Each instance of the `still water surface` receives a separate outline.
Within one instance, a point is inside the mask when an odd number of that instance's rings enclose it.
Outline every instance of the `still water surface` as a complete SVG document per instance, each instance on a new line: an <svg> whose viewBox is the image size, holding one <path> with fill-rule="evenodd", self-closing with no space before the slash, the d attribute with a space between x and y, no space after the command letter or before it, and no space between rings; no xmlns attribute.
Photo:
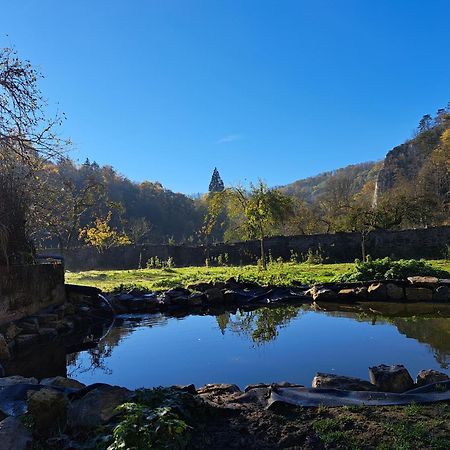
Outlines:
<svg viewBox="0 0 450 450"><path fill-rule="evenodd" d="M367 378L369 365L403 363L414 377L420 369L433 368L450 374L450 315L438 309L427 315L414 315L414 310L409 310L407 314L392 316L352 311L312 311L308 305L303 307L263 308L249 312L226 313L219 316L189 316L181 318L169 318L159 315L119 318L101 342L98 348L68 356L68 375L85 383L103 382L133 388L177 384L235 383L241 387L258 382L288 381L308 385L317 371Z"/></svg>

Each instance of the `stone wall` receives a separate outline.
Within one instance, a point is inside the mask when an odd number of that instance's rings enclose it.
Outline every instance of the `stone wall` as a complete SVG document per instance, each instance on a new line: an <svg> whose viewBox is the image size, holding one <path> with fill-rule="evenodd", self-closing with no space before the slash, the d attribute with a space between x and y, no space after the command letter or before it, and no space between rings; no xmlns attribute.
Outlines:
<svg viewBox="0 0 450 450"><path fill-rule="evenodd" d="M0 266L0 323L4 323L12 320L16 320L22 317L33 314L40 310L49 306L63 303L65 299L64 276L64 266L59 263L55 264L40 264L8 267Z"/></svg>
<svg viewBox="0 0 450 450"><path fill-rule="evenodd" d="M214 258L227 254L229 264L255 264L259 254L259 241L247 241L246 242L214 244L208 250L203 246L171 245L153 245L131 246L113 248L101 255L93 248L72 249L64 254L66 269L73 271L100 269L134 269L139 267L139 262L144 268L149 257L156 256L162 260L173 259L176 266L203 266L209 250L209 257ZM404 258L408 259L415 258L438 259L444 256L447 245L450 245L450 227L438 227L434 228L397 231L373 231L366 239L366 253L375 258L389 256L396 259ZM357 258L361 258L361 235L357 233L337 233L333 234L307 235L274 237L266 240L266 247L274 259L281 257L286 261L290 259L292 251L300 258L310 251L319 251L328 262L352 262ZM41 253L49 255L60 255L59 251L50 249Z"/></svg>

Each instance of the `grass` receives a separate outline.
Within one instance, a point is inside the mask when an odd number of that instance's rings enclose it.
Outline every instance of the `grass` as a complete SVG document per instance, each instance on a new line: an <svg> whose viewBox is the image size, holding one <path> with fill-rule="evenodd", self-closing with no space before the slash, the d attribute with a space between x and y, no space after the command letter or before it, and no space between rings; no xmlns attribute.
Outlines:
<svg viewBox="0 0 450 450"><path fill-rule="evenodd" d="M286 286L290 285L295 281L305 284L329 282L336 276L341 275L353 267L352 263L329 264L283 263L271 263L267 270L262 270L257 266L227 267L194 267L166 269L115 270L75 272L66 272L66 283L98 287L107 293L119 285L137 285L150 290L163 290L178 286L186 286L193 283L215 281L225 281L231 277L244 281L249 281L264 285L273 285ZM450 271L450 261L440 260L428 261L435 268Z"/></svg>

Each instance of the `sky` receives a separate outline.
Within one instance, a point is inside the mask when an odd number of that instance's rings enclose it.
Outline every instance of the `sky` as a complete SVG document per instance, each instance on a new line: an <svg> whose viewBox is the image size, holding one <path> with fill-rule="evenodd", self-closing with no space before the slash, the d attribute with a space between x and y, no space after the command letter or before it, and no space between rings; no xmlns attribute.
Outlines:
<svg viewBox="0 0 450 450"><path fill-rule="evenodd" d="M81 162L88 158L103 165L111 165L120 173L135 181L160 181L166 188L189 194L207 191L213 169L216 165L227 185L263 179L270 185L280 185L353 163L382 159L389 150L411 136L420 118L450 102L450 61L448 50L450 39L450 1L444 0L119 0L0 0L0 47L14 46L21 58L27 59L46 76L39 85L48 101L49 114L58 109L67 115L59 133L73 141L71 156Z"/></svg>

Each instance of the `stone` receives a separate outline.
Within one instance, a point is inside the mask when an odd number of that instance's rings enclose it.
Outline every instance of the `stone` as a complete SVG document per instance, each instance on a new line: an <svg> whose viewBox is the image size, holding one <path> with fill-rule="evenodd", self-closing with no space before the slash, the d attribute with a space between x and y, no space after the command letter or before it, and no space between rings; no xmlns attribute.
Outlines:
<svg viewBox="0 0 450 450"><path fill-rule="evenodd" d="M34 384L32 385L38 384L38 380L36 378L32 377L27 378L19 375L16 375L12 376L4 377L0 378L0 388L3 387L19 384Z"/></svg>
<svg viewBox="0 0 450 450"><path fill-rule="evenodd" d="M427 276L414 276L412 277L408 277L407 279L409 283L413 285L424 286L429 286L434 287L439 281L437 277Z"/></svg>
<svg viewBox="0 0 450 450"><path fill-rule="evenodd" d="M405 290L406 299L411 302L418 301L432 301L433 297L433 291L430 289L422 287L406 287Z"/></svg>
<svg viewBox="0 0 450 450"><path fill-rule="evenodd" d="M27 348L40 342L40 335L38 334L19 334L15 339L17 346L21 349Z"/></svg>
<svg viewBox="0 0 450 450"><path fill-rule="evenodd" d="M24 333L37 333L39 329L39 324L36 318L29 318L26 320L22 321L19 323L19 327L23 330Z"/></svg>
<svg viewBox="0 0 450 450"><path fill-rule="evenodd" d="M33 439L31 434L24 426L19 418L13 417L8 417L0 422L0 450L26 450L31 448Z"/></svg>
<svg viewBox="0 0 450 450"><path fill-rule="evenodd" d="M358 296L358 294L357 289L350 288L346 288L344 289L340 289L338 293L338 297L342 298L344 301L355 300Z"/></svg>
<svg viewBox="0 0 450 450"><path fill-rule="evenodd" d="M387 298L387 292L386 285L382 283L373 283L368 287L367 294L367 295L370 300L379 301L385 301Z"/></svg>
<svg viewBox="0 0 450 450"><path fill-rule="evenodd" d="M106 423L118 414L117 407L130 399L131 393L130 391L122 387L106 385L100 385L91 390L78 400L73 401L69 407L68 414L68 426L73 429L88 428L95 428Z"/></svg>
<svg viewBox="0 0 450 450"><path fill-rule="evenodd" d="M390 300L395 301L404 300L405 296L404 290L403 287L393 283L389 283L387 284L386 285L386 291L387 299Z"/></svg>
<svg viewBox="0 0 450 450"><path fill-rule="evenodd" d="M442 302L446 302L450 301L450 288L446 286L438 286L433 293L432 297L433 301Z"/></svg>
<svg viewBox="0 0 450 450"><path fill-rule="evenodd" d="M85 387L86 387L86 385L74 379L66 378L61 376L57 376L55 377L42 379L40 383L42 385L54 387L60 387L74 389L81 389Z"/></svg>
<svg viewBox="0 0 450 450"><path fill-rule="evenodd" d="M439 382L450 381L450 377L446 374L432 369L422 370L417 374L416 382L417 386L422 386Z"/></svg>
<svg viewBox="0 0 450 450"><path fill-rule="evenodd" d="M319 289L315 289L312 293L312 296L314 301L333 301L337 299L338 298L337 294L333 290L326 288L317 288Z"/></svg>
<svg viewBox="0 0 450 450"><path fill-rule="evenodd" d="M9 349L8 344L3 334L0 334L0 360L7 360L11 357Z"/></svg>
<svg viewBox="0 0 450 450"><path fill-rule="evenodd" d="M174 385L170 388L177 390L181 390L181 391L189 393L196 396L197 392L194 384L189 384L191 385Z"/></svg>
<svg viewBox="0 0 450 450"><path fill-rule="evenodd" d="M16 336L20 334L23 330L15 324L13 323L11 323L7 328L5 332L5 336L7 340L14 340Z"/></svg>
<svg viewBox="0 0 450 450"><path fill-rule="evenodd" d="M234 303L238 297L237 293L234 290L230 289L226 289L223 294L224 300L225 302L230 303Z"/></svg>
<svg viewBox="0 0 450 450"><path fill-rule="evenodd" d="M187 302L188 300L189 305L194 306L201 306L206 299L206 296L202 293L194 293L189 296Z"/></svg>
<svg viewBox="0 0 450 450"><path fill-rule="evenodd" d="M197 392L199 395L216 394L220 392L222 394L231 394L241 392L238 386L234 384L206 384L198 389Z"/></svg>
<svg viewBox="0 0 450 450"><path fill-rule="evenodd" d="M170 298L184 297L184 298L188 297L191 293L189 290L181 287L176 287L165 292L165 296L169 297Z"/></svg>
<svg viewBox="0 0 450 450"><path fill-rule="evenodd" d="M318 372L315 376L312 381L312 387L317 388L336 389L354 391L375 391L376 387L368 381L353 377L342 376L334 374L328 374Z"/></svg>
<svg viewBox="0 0 450 450"><path fill-rule="evenodd" d="M58 429L64 429L66 423L67 417L68 400L64 393L50 388L43 388L31 394L28 399L28 412L33 416L37 430L40 431Z"/></svg>
<svg viewBox="0 0 450 450"><path fill-rule="evenodd" d="M208 289L205 292L208 302L220 302L224 299L222 290L216 287Z"/></svg>
<svg viewBox="0 0 450 450"><path fill-rule="evenodd" d="M379 391L400 393L411 389L414 387L414 383L407 369L402 365L393 365L389 366L383 364L369 368L370 382L376 386Z"/></svg>
<svg viewBox="0 0 450 450"><path fill-rule="evenodd" d="M58 320L59 318L57 314L49 313L45 314L41 314L37 317L38 319L39 325L42 327L47 327Z"/></svg>

